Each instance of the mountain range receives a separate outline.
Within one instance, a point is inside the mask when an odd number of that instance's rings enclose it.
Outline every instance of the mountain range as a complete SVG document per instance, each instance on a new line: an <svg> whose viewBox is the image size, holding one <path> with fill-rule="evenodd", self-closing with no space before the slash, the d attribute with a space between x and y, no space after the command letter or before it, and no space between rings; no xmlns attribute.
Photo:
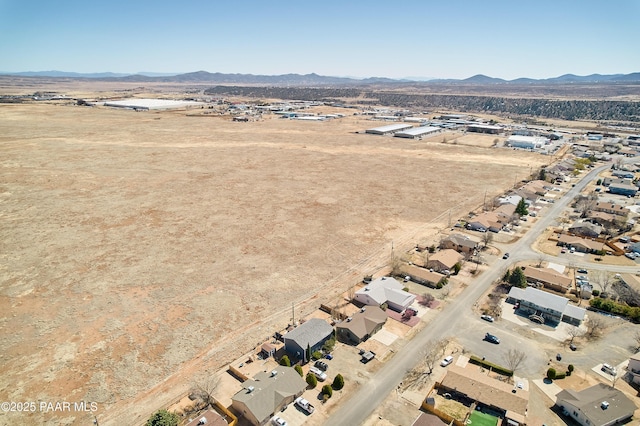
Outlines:
<svg viewBox="0 0 640 426"><path fill-rule="evenodd" d="M480 74L464 79L423 79L419 78L395 79L380 77L373 77L362 79L343 77L322 76L314 73L306 74L263 75L212 73L205 71L177 74L145 72L134 74L126 74L106 72L100 73L81 73L57 71L40 71L36 72L0 73L7 76L59 78L76 78L131 82L207 83L212 84L259 84L304 86L315 85L354 85L407 83L470 84L486 85L497 84L515 84L519 85L538 84L597 83L640 83L640 72L625 74L612 74L608 75L596 74L585 76L566 74L558 77L543 79L520 78L512 80L507 80L495 78Z"/></svg>

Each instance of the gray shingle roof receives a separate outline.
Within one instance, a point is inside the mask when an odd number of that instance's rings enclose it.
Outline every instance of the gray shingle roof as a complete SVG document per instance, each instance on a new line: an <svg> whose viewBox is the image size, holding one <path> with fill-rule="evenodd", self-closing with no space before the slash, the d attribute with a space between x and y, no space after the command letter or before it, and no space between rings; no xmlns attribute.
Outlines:
<svg viewBox="0 0 640 426"><path fill-rule="evenodd" d="M308 320L293 330L284 335L284 339L288 339L294 341L302 348L312 347L333 333L333 327L324 320L316 318L313 318Z"/></svg>

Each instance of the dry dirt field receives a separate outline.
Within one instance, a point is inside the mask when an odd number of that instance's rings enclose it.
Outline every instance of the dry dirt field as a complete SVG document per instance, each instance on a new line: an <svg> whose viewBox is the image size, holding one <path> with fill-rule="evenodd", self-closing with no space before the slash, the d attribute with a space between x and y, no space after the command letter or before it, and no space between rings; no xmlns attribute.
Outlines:
<svg viewBox="0 0 640 426"><path fill-rule="evenodd" d="M62 412L0 415L0 424L87 424L96 415L101 425L142 423L151 413L183 395L195 374L218 369L290 322L292 303L296 303L296 316L306 314L342 292L361 277L388 265L392 240L396 250L407 250L445 224L450 210L453 221L479 206L484 196L493 197L551 158L519 151L491 148L485 137L475 147L468 134L461 144L442 143L442 135L421 141L361 134L365 129L382 125L355 116L319 123L266 118L258 122L236 123L222 117L187 117L184 111L135 113L131 111L49 104L0 105L0 401L97 401L97 413Z"/></svg>

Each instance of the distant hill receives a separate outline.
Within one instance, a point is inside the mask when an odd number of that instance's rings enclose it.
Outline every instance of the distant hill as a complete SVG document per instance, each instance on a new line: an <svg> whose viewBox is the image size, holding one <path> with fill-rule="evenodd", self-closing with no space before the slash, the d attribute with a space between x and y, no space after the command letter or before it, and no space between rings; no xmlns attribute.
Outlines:
<svg viewBox="0 0 640 426"><path fill-rule="evenodd" d="M115 81L142 82L158 82L224 84L240 85L244 84L261 85L322 86L345 85L367 85L408 83L431 84L505 85L514 84L518 85L583 83L640 83L640 73L603 75L595 74L584 76L569 74L547 79L533 79L524 77L512 80L505 80L480 74L464 79L434 79L428 80L394 79L382 77L371 77L363 79L344 77L323 76L314 73L301 75L297 74L268 75L211 73L206 71L199 71L179 74L144 72L129 75L108 72L98 73L81 73L57 71L31 71L29 72L5 73L0 72L0 75L6 75L26 77L69 78L82 78Z"/></svg>

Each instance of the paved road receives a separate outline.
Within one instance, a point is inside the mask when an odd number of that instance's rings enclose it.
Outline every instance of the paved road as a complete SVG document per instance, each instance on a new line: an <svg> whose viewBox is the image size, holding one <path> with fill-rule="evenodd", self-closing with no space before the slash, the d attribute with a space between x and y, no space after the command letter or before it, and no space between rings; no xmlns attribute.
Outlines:
<svg viewBox="0 0 640 426"><path fill-rule="evenodd" d="M518 261L536 258L539 254L530 249L531 245L548 226L552 225L563 210L596 175L611 165L605 165L594 169L586 175L560 199L550 206L544 216L540 217L527 233L515 243L508 246L511 256L508 261L496 262L455 299L450 302L434 320L403 347L390 361L385 363L373 378L346 402L345 400L329 419L327 424L344 424L353 425L362 424L367 418L399 384L406 373L418 364L420 351L429 343L445 337L455 335L459 328L465 328L469 324L471 308L474 304L500 275L507 266ZM630 272L640 271L640 268L628 268ZM578 261L571 261L577 266L584 266ZM593 264L585 264L591 269L596 269ZM556 259L561 264L563 259Z"/></svg>

